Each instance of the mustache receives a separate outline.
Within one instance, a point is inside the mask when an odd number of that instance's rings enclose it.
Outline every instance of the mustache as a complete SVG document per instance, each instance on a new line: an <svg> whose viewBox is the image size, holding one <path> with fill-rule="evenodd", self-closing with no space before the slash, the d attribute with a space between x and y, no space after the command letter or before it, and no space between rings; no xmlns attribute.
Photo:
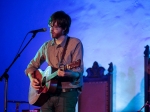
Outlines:
<svg viewBox="0 0 150 112"><path fill-rule="evenodd" d="M55 32L54 31L50 31L50 33L54 34Z"/></svg>

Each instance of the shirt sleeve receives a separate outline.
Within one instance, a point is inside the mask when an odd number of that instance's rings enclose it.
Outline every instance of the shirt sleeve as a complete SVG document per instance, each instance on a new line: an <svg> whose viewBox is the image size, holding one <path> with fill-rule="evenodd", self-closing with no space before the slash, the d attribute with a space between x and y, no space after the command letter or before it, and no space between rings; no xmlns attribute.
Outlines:
<svg viewBox="0 0 150 112"><path fill-rule="evenodd" d="M27 67L25 71L25 74L28 75L28 73L32 73L31 74L40 67L40 66L45 60L45 55L44 51L45 53L45 48L46 44L44 43L37 52L35 56L30 62Z"/></svg>
<svg viewBox="0 0 150 112"><path fill-rule="evenodd" d="M74 50L72 57L72 61L76 61L80 59L81 60L81 64L80 67L79 67L75 69L72 70L74 71L80 73L78 74L82 76L84 71L83 57L83 46L80 40L79 41Z"/></svg>

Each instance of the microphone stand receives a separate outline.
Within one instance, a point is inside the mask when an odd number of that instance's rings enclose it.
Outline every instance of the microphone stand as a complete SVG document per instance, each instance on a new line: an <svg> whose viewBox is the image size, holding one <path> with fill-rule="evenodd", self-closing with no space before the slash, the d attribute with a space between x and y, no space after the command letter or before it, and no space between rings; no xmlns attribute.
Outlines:
<svg viewBox="0 0 150 112"><path fill-rule="evenodd" d="M29 103L25 101L19 101L9 100L6 102L12 103L16 103L16 110L15 108L16 111L14 112L19 112L19 105L23 103Z"/></svg>
<svg viewBox="0 0 150 112"><path fill-rule="evenodd" d="M7 101L8 87L8 79L9 77L8 72L11 67L20 56L21 54L30 42L35 36L36 36L37 32L33 32L33 34L31 38L20 52L21 53L18 53L12 62L8 67L0 78L0 82L1 81L4 79L5 79L5 83L4 92L4 112L7 112Z"/></svg>

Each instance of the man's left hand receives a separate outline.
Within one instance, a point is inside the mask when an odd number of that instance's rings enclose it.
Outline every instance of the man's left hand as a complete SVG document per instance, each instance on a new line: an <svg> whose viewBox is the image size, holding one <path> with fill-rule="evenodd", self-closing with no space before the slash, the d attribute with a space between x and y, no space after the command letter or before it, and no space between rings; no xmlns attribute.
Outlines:
<svg viewBox="0 0 150 112"><path fill-rule="evenodd" d="M65 71L63 71L59 69L58 68L57 74L58 76L63 77L65 76Z"/></svg>

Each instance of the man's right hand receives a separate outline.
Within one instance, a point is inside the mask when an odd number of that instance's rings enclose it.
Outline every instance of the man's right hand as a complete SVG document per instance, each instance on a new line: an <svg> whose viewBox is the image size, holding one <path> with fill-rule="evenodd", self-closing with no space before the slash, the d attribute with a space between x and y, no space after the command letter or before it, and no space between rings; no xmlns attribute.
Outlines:
<svg viewBox="0 0 150 112"><path fill-rule="evenodd" d="M39 81L35 78L33 78L31 74L28 74L30 81L31 86L36 90L39 90L40 88Z"/></svg>

